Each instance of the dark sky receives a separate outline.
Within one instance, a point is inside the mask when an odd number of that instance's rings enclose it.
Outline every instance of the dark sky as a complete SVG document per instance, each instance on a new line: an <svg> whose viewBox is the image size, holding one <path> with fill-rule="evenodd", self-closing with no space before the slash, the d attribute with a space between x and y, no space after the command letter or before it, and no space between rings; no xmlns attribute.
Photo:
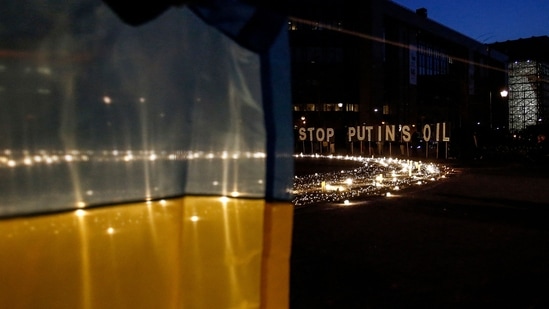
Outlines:
<svg viewBox="0 0 549 309"><path fill-rule="evenodd" d="M394 2L412 10L423 7L427 9L429 18L480 42L487 43L500 42L508 40L515 40L521 38L529 38L533 36L549 36L549 0L466 0L458 1L436 0L393 0Z"/></svg>

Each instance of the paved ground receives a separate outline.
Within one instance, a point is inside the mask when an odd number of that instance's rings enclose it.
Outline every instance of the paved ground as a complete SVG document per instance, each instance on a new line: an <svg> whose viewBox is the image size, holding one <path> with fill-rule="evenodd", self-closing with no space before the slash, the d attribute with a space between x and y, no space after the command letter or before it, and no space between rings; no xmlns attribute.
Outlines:
<svg viewBox="0 0 549 309"><path fill-rule="evenodd" d="M346 207L327 204L309 206L295 210L294 229L291 265L291 309L313 308L549 308L549 165L529 162L493 163L486 161L456 162L447 161L457 169L454 176L430 186L407 192L398 197L369 199L356 205ZM305 168L298 165L297 170Z"/></svg>

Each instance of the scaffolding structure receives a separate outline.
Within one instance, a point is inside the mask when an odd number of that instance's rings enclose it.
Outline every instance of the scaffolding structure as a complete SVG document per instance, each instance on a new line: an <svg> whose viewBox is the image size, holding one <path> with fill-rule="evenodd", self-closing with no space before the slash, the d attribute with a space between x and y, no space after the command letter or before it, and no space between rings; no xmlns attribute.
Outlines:
<svg viewBox="0 0 549 309"><path fill-rule="evenodd" d="M509 128L511 132L518 132L534 126L541 125L549 121L549 66L538 61L517 61L509 64Z"/></svg>

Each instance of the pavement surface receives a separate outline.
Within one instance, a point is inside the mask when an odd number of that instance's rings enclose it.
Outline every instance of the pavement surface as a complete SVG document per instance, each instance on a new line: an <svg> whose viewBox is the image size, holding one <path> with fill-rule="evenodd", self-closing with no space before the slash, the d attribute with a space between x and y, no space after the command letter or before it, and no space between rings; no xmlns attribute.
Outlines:
<svg viewBox="0 0 549 309"><path fill-rule="evenodd" d="M295 210L291 262L290 309L316 308L549 308L549 164L529 161L495 162L484 160L464 162L448 160L440 163L453 166L456 173L446 179L404 192L398 196L369 198L349 206L343 206L329 203L309 205ZM310 169L317 170L318 166L305 166L299 162L295 170L302 173Z"/></svg>

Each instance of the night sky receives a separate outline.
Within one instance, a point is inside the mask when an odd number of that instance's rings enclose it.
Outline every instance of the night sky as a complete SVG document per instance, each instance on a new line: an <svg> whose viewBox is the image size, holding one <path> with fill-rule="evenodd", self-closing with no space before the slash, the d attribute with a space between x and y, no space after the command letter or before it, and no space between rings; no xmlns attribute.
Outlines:
<svg viewBox="0 0 549 309"><path fill-rule="evenodd" d="M429 18L482 43L500 42L535 36L549 36L549 0L472 0L452 1L430 0L394 0L394 2L412 10L423 7L427 9Z"/></svg>

